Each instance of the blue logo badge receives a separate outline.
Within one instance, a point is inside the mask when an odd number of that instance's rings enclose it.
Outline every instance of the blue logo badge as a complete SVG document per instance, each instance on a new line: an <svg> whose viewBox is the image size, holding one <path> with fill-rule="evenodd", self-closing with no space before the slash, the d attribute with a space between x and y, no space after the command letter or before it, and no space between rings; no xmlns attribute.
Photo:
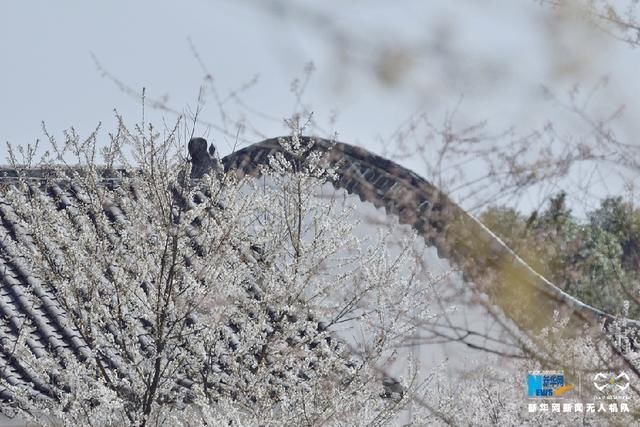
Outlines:
<svg viewBox="0 0 640 427"><path fill-rule="evenodd" d="M565 384L565 377L563 372L559 371L550 371L540 372L537 371L533 372L529 372L527 379L527 396L530 398L542 398L559 397L564 393L574 388L572 385Z"/></svg>

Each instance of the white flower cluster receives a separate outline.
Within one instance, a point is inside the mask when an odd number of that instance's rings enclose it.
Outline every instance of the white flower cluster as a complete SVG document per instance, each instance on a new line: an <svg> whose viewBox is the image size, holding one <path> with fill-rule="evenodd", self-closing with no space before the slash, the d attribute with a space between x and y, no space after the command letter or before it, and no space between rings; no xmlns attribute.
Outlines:
<svg viewBox="0 0 640 427"><path fill-rule="evenodd" d="M321 156L304 156L305 147L292 145L291 152L304 162L303 169L283 158L274 158L268 185L222 176L207 176L196 182L186 182L189 164L170 148L176 145L174 134L161 141L157 135L120 131L106 152L111 160L126 156L114 153L128 149L136 155L137 165L124 168L114 180L104 181L105 169L98 167L93 145L73 149L82 168L59 168L55 179L31 183L23 180L1 190L2 203L10 208L14 233L3 241L14 259L28 263L32 286L23 288L21 298L29 313L42 309L43 288L54 300L68 336L42 338L36 333L44 328L35 315L3 321L3 346L30 381L7 381L7 375L0 375L3 387L13 396L1 409L38 422L71 425L332 425L384 424L398 415L421 389L418 385L385 375L384 364L395 355L393 350L417 319L406 314L425 306L428 286L415 277L410 257L385 252L385 233L366 242L352 234L353 210L330 198L313 198L332 171L324 170ZM341 340L332 331L348 322L358 322L367 339L358 343Z"/></svg>

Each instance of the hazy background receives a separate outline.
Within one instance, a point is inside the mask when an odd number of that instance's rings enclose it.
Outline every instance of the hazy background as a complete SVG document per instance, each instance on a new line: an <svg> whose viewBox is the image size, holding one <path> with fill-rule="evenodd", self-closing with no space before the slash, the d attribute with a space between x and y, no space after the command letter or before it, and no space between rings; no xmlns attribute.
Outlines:
<svg viewBox="0 0 640 427"><path fill-rule="evenodd" d="M43 1L2 2L0 13L0 161L5 163L6 143L25 144L42 137L41 122L59 139L70 126L87 136L102 121L102 139L116 127L114 108L132 125L142 120L141 89L146 88L146 119L161 127L174 121L177 113L194 112L202 87L205 102L196 131L214 140L223 156L236 144L237 123L247 129L239 135L239 145L287 133L283 119L306 109L314 112L314 132L325 136L337 132L341 141L359 144L377 153L396 154L398 131L410 127L413 119L425 117L438 127L450 117L459 129L486 120L485 137L506 132L527 136L552 120L561 135L580 138L586 127L560 104L578 84L586 92L597 89L588 99L588 108L605 114L624 104L624 119L617 124L619 136L632 144L638 131L636 99L640 93L638 52L595 29L570 1L561 11L526 0L347 1L223 0L107 2ZM298 103L290 88L295 78L305 83L305 68L311 61L315 68ZM608 169L600 167L597 194L622 190L607 180ZM431 172L413 155L398 160L431 179ZM525 206L539 206L545 198L534 193L524 200ZM557 100L546 97L544 88L550 88ZM473 163L462 167L473 171ZM603 77L609 84L600 87ZM127 86L125 91L114 79Z"/></svg>

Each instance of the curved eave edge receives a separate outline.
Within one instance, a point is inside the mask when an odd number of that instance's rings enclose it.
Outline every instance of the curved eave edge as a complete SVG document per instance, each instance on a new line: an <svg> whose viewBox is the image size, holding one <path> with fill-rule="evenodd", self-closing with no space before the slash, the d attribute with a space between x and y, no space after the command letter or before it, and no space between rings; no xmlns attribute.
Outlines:
<svg viewBox="0 0 640 427"><path fill-rule="evenodd" d="M478 271L477 258L481 258L479 263L481 267L489 268L504 264L507 259L518 271L523 281L532 284L547 296L569 307L589 320L610 322L614 317L569 295L536 271L481 222L465 211L431 183L409 170L390 160L374 154L363 148L340 142L314 137L300 137L300 141L312 150L325 152L329 165L336 169L338 177L333 184L359 196L363 200L372 203L377 207L384 206L387 211L399 216L400 222L410 225L431 244L435 246L439 256L453 262L462 270L466 278L475 281L482 272ZM233 169L244 175L260 176L260 166L268 166L269 157L276 152L295 162L303 162L304 158L290 154L280 142L291 137L280 137L265 140L239 150L223 158L222 162L226 171ZM636 326L640 326L640 322L628 320Z"/></svg>

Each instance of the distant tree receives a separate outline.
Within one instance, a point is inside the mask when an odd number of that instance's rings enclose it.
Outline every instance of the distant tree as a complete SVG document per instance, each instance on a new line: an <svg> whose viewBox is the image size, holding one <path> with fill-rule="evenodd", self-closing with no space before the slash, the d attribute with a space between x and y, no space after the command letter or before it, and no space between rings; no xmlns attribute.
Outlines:
<svg viewBox="0 0 640 427"><path fill-rule="evenodd" d="M548 207L541 212L535 212L527 218L508 208L490 208L482 214L483 221L540 271L565 290L579 299L611 313L623 314L624 301L638 302L636 289L639 277L638 271L640 236L640 211L628 202L624 202L621 197L606 198L601 202L600 207L588 213L588 220L581 220L573 216L565 204L566 193L560 193L550 199ZM640 317L638 304L631 304L629 315L635 318Z"/></svg>

